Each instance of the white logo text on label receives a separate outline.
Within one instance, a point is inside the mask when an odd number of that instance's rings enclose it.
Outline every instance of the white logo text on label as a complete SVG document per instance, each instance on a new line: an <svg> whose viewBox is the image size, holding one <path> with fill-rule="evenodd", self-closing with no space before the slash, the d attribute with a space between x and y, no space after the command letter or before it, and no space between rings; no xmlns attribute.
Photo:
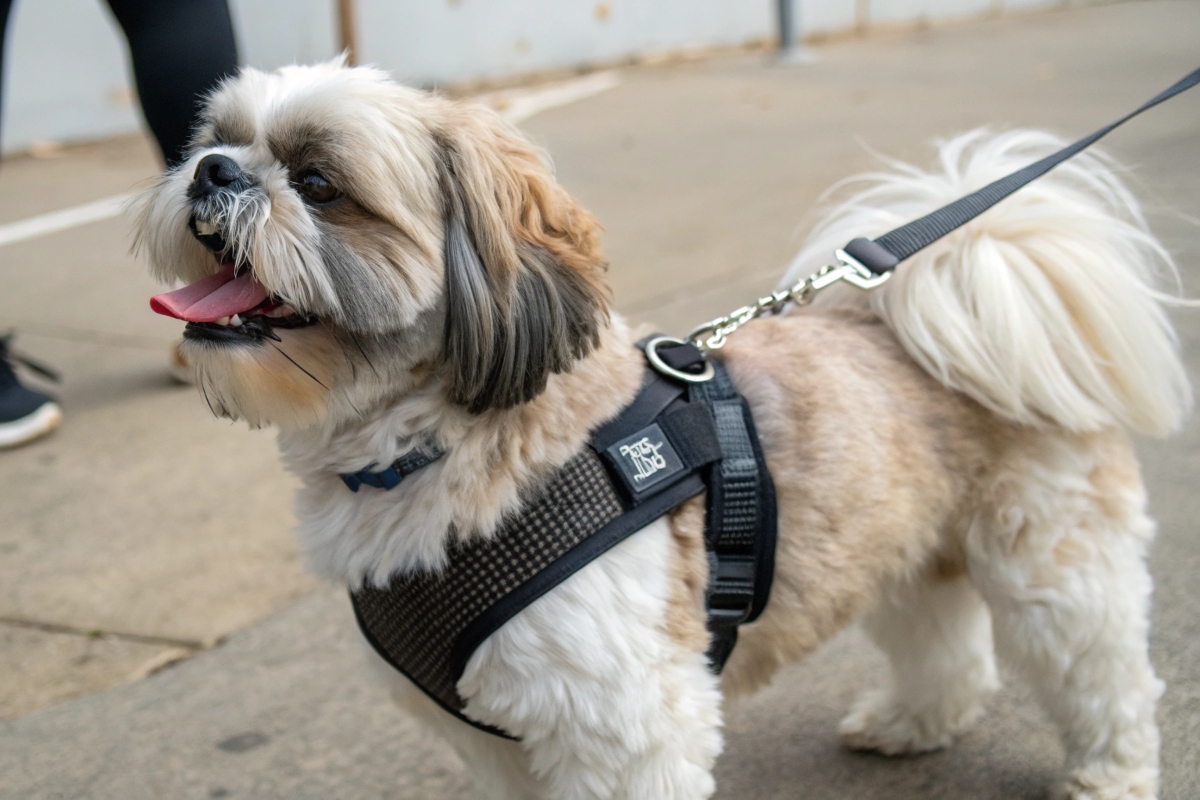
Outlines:
<svg viewBox="0 0 1200 800"><path fill-rule="evenodd" d="M636 483L640 483L661 470L666 469L666 459L659 451L663 446L664 442L651 443L648 436L627 445L622 445L619 449L621 455L628 457L638 473L632 477Z"/></svg>

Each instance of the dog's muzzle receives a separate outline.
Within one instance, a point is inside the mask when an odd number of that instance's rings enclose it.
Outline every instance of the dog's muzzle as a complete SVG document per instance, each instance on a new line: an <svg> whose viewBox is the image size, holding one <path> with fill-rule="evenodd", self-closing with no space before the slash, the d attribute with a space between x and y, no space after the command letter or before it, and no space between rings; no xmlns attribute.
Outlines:
<svg viewBox="0 0 1200 800"><path fill-rule="evenodd" d="M207 198L219 192L240 193L250 188L252 182L249 174L245 172L235 160L222 154L210 154L202 159L198 164L194 174L193 181L188 190L187 197L194 201Z"/></svg>
<svg viewBox="0 0 1200 800"><path fill-rule="evenodd" d="M193 236L212 252L220 253L226 250L227 242L219 228L210 221L205 213L198 213L200 208L223 195L236 195L248 191L253 185L251 177L233 158L220 154L211 154L201 159L196 168L193 179L187 190L187 197L198 210L189 217L188 225Z"/></svg>
<svg viewBox="0 0 1200 800"><path fill-rule="evenodd" d="M187 193L193 209L187 224L192 235L215 255L217 270L192 284L151 298L151 307L156 313L186 321L184 338L222 344L262 343L266 339L281 341L275 330L306 327L318 322L313 315L295 310L285 299L275 296L256 279L252 263L230 246L222 226L230 203L237 201L239 195L258 191L257 180L233 159L222 154L209 154L199 161Z"/></svg>

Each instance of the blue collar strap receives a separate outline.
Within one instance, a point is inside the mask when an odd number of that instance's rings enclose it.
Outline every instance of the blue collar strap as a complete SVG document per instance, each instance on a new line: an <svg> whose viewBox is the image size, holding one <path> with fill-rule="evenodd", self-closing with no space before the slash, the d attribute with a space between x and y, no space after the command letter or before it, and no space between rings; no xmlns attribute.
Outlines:
<svg viewBox="0 0 1200 800"><path fill-rule="evenodd" d="M405 478L420 469L438 460L446 453L442 450L428 445L405 452L386 469L381 471L372 471L375 466L374 462L366 468L357 472L338 475L352 492L357 492L362 485L385 490L389 490L400 484Z"/></svg>

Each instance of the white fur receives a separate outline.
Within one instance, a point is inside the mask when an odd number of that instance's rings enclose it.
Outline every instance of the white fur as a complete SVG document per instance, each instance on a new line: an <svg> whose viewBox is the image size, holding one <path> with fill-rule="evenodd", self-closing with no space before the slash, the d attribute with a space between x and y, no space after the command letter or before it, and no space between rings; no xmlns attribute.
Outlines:
<svg viewBox="0 0 1200 800"><path fill-rule="evenodd" d="M981 715L985 701L999 686L994 659L990 616L978 592L965 577L948 582L922 577L897 586L886 593L879 607L865 619L865 628L878 647L889 657L891 673L887 684L864 694L838 728L847 744L858 749L877 750L889 755L915 754L946 747Z"/></svg>
<svg viewBox="0 0 1200 800"><path fill-rule="evenodd" d="M1077 800L1119 800L1156 797L1159 738L1153 714L1163 687L1148 661L1147 640L1150 586L1144 555L1154 530L1134 465L1126 486L1096 485L1095 474L1115 459L1107 441L1060 431L1105 431L1117 426L1161 436L1177 427L1191 405L1190 387L1154 281L1174 270L1169 258L1147 229L1136 201L1118 180L1112 160L1094 152L1082 154L902 264L882 289L866 294L850 289L829 291L818 303L866 305L888 324L907 351L936 378L1007 418L1031 427L1027 446L997 471L987 501L966 530L965 553L970 580L946 585L921 575L894 587L867 622L868 632L890 659L889 684L862 696L840 727L847 744L895 755L944 747L975 718L997 683L991 652L992 626L998 655L1031 684L1063 735L1069 774L1058 794ZM1065 144L1047 134L1020 130L992 137L976 130L940 146L940 174L892 163L894 171L854 179L867 187L829 212L788 271L788 284L814 271L831 251L855 236L877 236L1046 155Z"/></svg>
<svg viewBox="0 0 1200 800"><path fill-rule="evenodd" d="M382 667L401 703L436 727L469 764L484 797L562 800L692 800L709 797L716 788L710 772L721 747L720 692L703 655L683 648L664 628L671 555L670 528L662 518L628 538L517 615L483 643L470 660L458 685L468 716L521 736L519 745L482 732L451 718L388 666Z"/></svg>
<svg viewBox="0 0 1200 800"><path fill-rule="evenodd" d="M970 573L992 612L998 651L1032 686L1062 733L1070 775L1062 793L1077 799L1153 798L1157 790L1159 736L1155 721L1155 705L1164 688L1150 665L1147 648L1150 581L1144 557L1155 526L1145 513L1146 496L1136 481L1125 488L1096 484L1093 477L1111 455L1098 446L1072 439L1048 437L1026 449L996 477L988 507L975 517L966 538L966 552Z"/></svg>
<svg viewBox="0 0 1200 800"><path fill-rule="evenodd" d="M1113 467L1112 439L1029 432L1028 444L997 469L982 509L970 520L964 543L969 578L946 582L934 576L918 576L893 588L866 622L869 634L889 658L892 673L886 686L864 692L840 726L841 735L850 746L897 756L945 747L980 714L984 703L998 685L992 655L993 631L997 656L1030 684L1062 735L1069 770L1056 795L1074 800L1144 800L1157 796L1159 739L1154 710L1164 688L1150 664L1147 649L1150 579L1143 562L1155 526L1145 513L1145 496L1134 474L1125 482L1095 479L1098 472Z"/></svg>
<svg viewBox="0 0 1200 800"><path fill-rule="evenodd" d="M498 444L490 420L446 403L438 384L411 389L404 398L348 426L335 419L305 429L280 432L279 443L286 465L305 482L296 504L302 547L308 566L319 575L357 587L367 580L383 586L397 571L434 569L443 565L455 530L462 539L493 534L505 514L518 510L522 491L535 476L562 465L581 449L589 428L613 417L636 392L635 382L611 384L612 393L589 404L590 423L580 426L567 403L550 404L560 416L525 428L520 448L494 471L481 475L479 465L490 461ZM365 469L370 464L387 464L421 443L432 431L434 441L448 451L446 456L413 475L394 491L349 493L337 474ZM569 373L551 376L546 393L552 399L574 392L578 377ZM625 341L630 335L623 321L616 317L602 335L606 342ZM636 351L613 347L627 360L637 359Z"/></svg>
<svg viewBox="0 0 1200 800"><path fill-rule="evenodd" d="M867 304L887 323L910 355L942 383L965 393L997 413L1022 424L1088 432L1118 425L1139 433L1162 436L1176 429L1191 406L1190 388L1155 280L1173 274L1171 259L1147 229L1137 201L1119 181L1115 163L1095 150L1077 155L964 226L904 261L882 288L866 294L853 290L826 292L817 302ZM939 150L940 172L927 172L906 164L890 162L891 172L864 175L845 183L864 187L835 207L822 219L785 276L789 284L812 273L854 236L877 237L1064 147L1066 143L1043 132L1020 130L994 135L978 130L943 143Z"/></svg>

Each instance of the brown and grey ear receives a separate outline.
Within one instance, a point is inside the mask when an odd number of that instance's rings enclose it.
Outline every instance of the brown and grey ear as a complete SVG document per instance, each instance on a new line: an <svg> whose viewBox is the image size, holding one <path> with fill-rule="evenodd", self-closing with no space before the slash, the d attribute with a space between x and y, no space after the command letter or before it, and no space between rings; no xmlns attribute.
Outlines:
<svg viewBox="0 0 1200 800"><path fill-rule="evenodd" d="M599 254L594 221L556 184L534 150L496 120L487 126L476 116L442 146L442 188L445 200L445 269L447 304L442 352L449 378L451 400L478 414L493 408L508 408L532 400L545 389L549 375L567 370L595 346L607 310L601 275L606 266Z"/></svg>

